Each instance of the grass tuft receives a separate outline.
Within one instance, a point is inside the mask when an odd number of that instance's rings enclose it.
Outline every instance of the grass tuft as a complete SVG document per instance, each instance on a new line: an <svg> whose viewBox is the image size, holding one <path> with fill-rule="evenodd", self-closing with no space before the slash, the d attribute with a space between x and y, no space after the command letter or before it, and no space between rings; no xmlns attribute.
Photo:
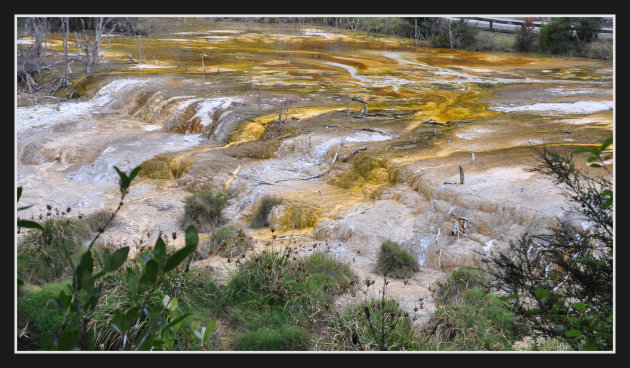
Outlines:
<svg viewBox="0 0 630 368"><path fill-rule="evenodd" d="M209 231L212 227L221 225L224 221L222 212L227 205L230 199L234 198L234 194L230 191L226 191L215 193L208 191L201 191L189 196L184 199L185 209L183 224L186 229L189 225L193 225L202 231Z"/></svg>
<svg viewBox="0 0 630 368"><path fill-rule="evenodd" d="M385 275L396 278L407 278L414 272L419 271L419 264L415 258L401 248L399 244L390 240L387 240L381 244L381 246L377 261L377 267L378 271Z"/></svg>
<svg viewBox="0 0 630 368"><path fill-rule="evenodd" d="M319 350L380 350L395 351L418 350L421 346L421 340L417 335L408 314L401 310L397 302L391 299L386 299L384 304L381 300L372 300L366 301L349 309L343 316L338 316L330 322L321 338L317 343Z"/></svg>
<svg viewBox="0 0 630 368"><path fill-rule="evenodd" d="M224 257L236 257L244 254L247 250L251 250L253 246L252 242L248 236L240 229L232 225L226 225L211 230L212 235L209 242L204 246L213 253L217 253Z"/></svg>
<svg viewBox="0 0 630 368"><path fill-rule="evenodd" d="M296 257L288 247L282 251L265 251L250 258L231 276L230 280L221 293L220 303L221 309L234 328L240 332L235 341L235 345L238 350L260 349L265 350L306 350L310 344L310 333L324 324L336 296L353 288L357 278L348 265L337 261L328 255L316 252L306 257ZM302 329L296 330L296 325Z"/></svg>
<svg viewBox="0 0 630 368"><path fill-rule="evenodd" d="M482 270L469 268L461 268L451 274L448 280L442 284L438 292L438 296L440 304L458 304L463 293L467 290L475 287L487 293L490 292L491 284L490 276Z"/></svg>
<svg viewBox="0 0 630 368"><path fill-rule="evenodd" d="M253 228L260 228L269 226L269 215L274 206L278 205L282 203L282 199L270 196L266 196L262 198L259 206L250 225Z"/></svg>
<svg viewBox="0 0 630 368"><path fill-rule="evenodd" d="M482 270L463 268L453 273L447 281L441 285L438 295L439 306L424 330L426 349L431 350L483 351L510 350L523 333L517 327L515 323L515 316L509 309L507 304L497 295L491 292L489 275Z"/></svg>
<svg viewBox="0 0 630 368"><path fill-rule="evenodd" d="M71 280L65 280L55 283L45 284L40 287L29 287L24 297L18 299L18 306L17 310L18 326L23 327L28 321L28 331L30 331L30 338L37 339L37 336L45 332L50 336L54 337L63 320L63 315L61 311L53 302L53 298L57 296L61 290L65 290L68 295L70 292L68 288L71 284ZM75 313L70 313L66 328L74 328L78 326L76 315Z"/></svg>
<svg viewBox="0 0 630 368"><path fill-rule="evenodd" d="M243 333L237 336L234 342L234 346L235 350L240 351L252 350L259 351L293 351L308 350L311 337L310 333L303 328L290 326L291 327L271 328L261 328L256 330Z"/></svg>
<svg viewBox="0 0 630 368"><path fill-rule="evenodd" d="M68 273L69 267L67 259L77 254L81 248L83 242L89 238L92 234L87 225L82 221L58 219L49 219L42 224L43 230L32 230L27 233L22 241L18 246L17 253L18 277L27 282L34 284L40 284L52 281L57 281Z"/></svg>

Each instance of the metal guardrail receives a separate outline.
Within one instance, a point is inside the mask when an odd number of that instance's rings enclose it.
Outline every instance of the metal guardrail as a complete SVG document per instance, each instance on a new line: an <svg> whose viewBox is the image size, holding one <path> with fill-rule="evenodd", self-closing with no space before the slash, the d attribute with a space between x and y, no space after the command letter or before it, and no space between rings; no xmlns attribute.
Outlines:
<svg viewBox="0 0 630 368"><path fill-rule="evenodd" d="M509 18L474 17L464 18L464 20L475 27L486 30L505 33L516 33L521 25L525 24L524 20ZM598 32L598 37L601 39L613 39L613 28L601 28ZM546 24L545 22L535 21L531 23L535 32L539 32L542 25ZM448 19L458 20L461 19L457 17L447 18Z"/></svg>

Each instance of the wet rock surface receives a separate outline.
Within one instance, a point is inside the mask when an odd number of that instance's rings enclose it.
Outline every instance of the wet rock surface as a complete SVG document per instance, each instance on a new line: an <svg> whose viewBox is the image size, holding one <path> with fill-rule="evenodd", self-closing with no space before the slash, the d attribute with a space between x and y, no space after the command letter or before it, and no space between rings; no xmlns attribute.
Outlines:
<svg viewBox="0 0 630 368"><path fill-rule="evenodd" d="M165 49L159 60L163 68L137 68L111 61L120 73L101 78L84 99L55 105L17 107L17 185L25 188L21 203L34 205L22 218L38 218L47 204L75 207L77 215L117 207L119 198L115 166L127 172L140 164L146 169L135 181L113 227L104 234L104 240L135 245L167 233L170 246L181 246L182 236L173 239L173 232L182 232L183 198L199 190L232 190L235 194L224 216L254 239L258 250L289 245L304 253L323 250L352 265L361 280L376 280L366 293L339 298L340 306L370 295L378 296L384 282L374 267L381 242L395 240L417 257L422 269L407 280L391 280L385 291L421 324L427 321L434 307L431 289L458 267L482 267L481 256L506 247L510 241L526 231L539 232L562 215L566 204L555 184L527 170L536 165L534 150L544 143L563 152L603 141L612 133L612 67L610 62L512 54L476 53L418 48L387 38L366 41L347 34L331 37L256 29L245 31L238 24L223 38L207 38L212 25L198 24L201 35L164 32L156 35ZM211 50L222 72L203 71L197 61L176 59L174 52L182 42L197 51ZM265 195L283 199L269 214L270 227L255 229L248 227L259 203ZM214 267L220 275L235 265L219 257L198 262L200 267ZM135 44L123 39L107 53L125 55ZM554 113L536 114L535 103L549 103ZM453 231L456 222L466 221L462 232ZM587 101L588 109L574 108L579 101ZM460 184L459 165L465 173L465 184ZM562 134L569 123L573 134Z"/></svg>

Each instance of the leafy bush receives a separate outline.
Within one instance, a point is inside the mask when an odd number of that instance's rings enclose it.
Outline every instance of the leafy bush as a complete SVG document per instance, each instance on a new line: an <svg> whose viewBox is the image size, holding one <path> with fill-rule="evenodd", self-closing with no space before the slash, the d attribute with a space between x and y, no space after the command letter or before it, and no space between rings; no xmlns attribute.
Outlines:
<svg viewBox="0 0 630 368"><path fill-rule="evenodd" d="M260 228L264 227L269 226L268 218L270 213L274 206L282 203L282 199L269 196L264 196L261 200L260 204L255 214L250 226L253 228Z"/></svg>
<svg viewBox="0 0 630 368"><path fill-rule="evenodd" d="M167 255L166 244L159 236L152 251L139 255L142 259L141 266L127 267L125 279L118 282L114 289L118 295L125 290L131 307L124 309L118 304L114 311L111 325L123 340L121 349L145 350L160 349L174 350L175 344L180 347L182 322L191 314L178 314L176 297L188 272L198 244L198 232L192 225L186 230L184 247ZM64 285L50 301L57 307L63 316L61 324L54 335L49 328L38 336L42 350L93 350L98 348L94 343L95 337L89 327L99 322L91 318L93 313L98 307L108 275L115 275L118 269L125 264L130 247L122 247L113 253L105 248L95 261L93 252L97 239L105 229L101 227L78 260L73 260L71 254L63 248L67 263L72 266L72 282ZM119 185L121 194L121 199L111 218L115 216L122 206L132 181L140 171L140 166L134 169L127 175L114 166L120 177ZM153 298L174 269L176 274L181 270L177 266L188 260L176 286L161 300ZM212 335L216 321L210 320L206 326L199 328L199 321L191 321L192 332L201 341L201 346ZM36 230L34 234L45 239L48 233L45 227L36 222L17 218L17 226ZM22 296L25 283L22 279L17 278L18 295ZM190 331L184 335L186 346L190 341ZM17 200L21 199L22 187L17 187ZM75 315L77 319L77 329L70 326ZM18 207L19 211L27 207ZM98 269L94 269L95 263Z"/></svg>
<svg viewBox="0 0 630 368"><path fill-rule="evenodd" d="M582 42L590 42L596 39L599 31L602 27L603 23L603 18L593 17L578 17L575 21L575 27L577 39Z"/></svg>
<svg viewBox="0 0 630 368"><path fill-rule="evenodd" d="M127 272L119 271L108 275L104 279L101 302L89 316L91 322L89 328L93 334L95 344L101 346L106 350L116 350L123 346L124 335L117 331L115 325L116 310L123 311L133 310L134 305L133 300L121 287L127 283ZM210 279L208 275L195 269L189 271L177 294L176 307L171 311L175 315L182 315L199 311L204 309L204 305L212 304L212 299L207 296L217 294L218 289L215 283ZM148 305L161 305L164 300L178 284L182 273L172 272L167 274L151 294ZM145 262L142 255L127 262L127 266L140 271L141 263ZM135 334L140 335L146 331L148 319L140 317L138 327L134 330ZM207 306L205 309L206 315L196 313L196 318L203 318L207 321L209 312ZM150 253L145 251L144 255L148 257Z"/></svg>
<svg viewBox="0 0 630 368"><path fill-rule="evenodd" d="M543 50L548 53L557 54L566 54L576 47L576 40L573 34L571 26L572 24L571 18L551 18L550 22L541 26L540 33L540 44Z"/></svg>
<svg viewBox="0 0 630 368"><path fill-rule="evenodd" d="M549 227L546 233L538 235L525 234L515 242L511 242L508 250L497 254L486 260L495 279L495 287L509 294L508 304L521 325L532 330L537 335L552 337L570 345L574 350L610 350L613 346L613 209L612 174L604 164L605 160L612 159L612 154L601 157L602 153L612 144L612 136L599 147L579 149L572 153L590 152L590 166L603 171L601 175L590 175L576 168L572 156L563 156L544 147L538 154L539 165L532 170L549 176L573 205L573 210L585 217L584 224L589 224L589 228L585 230L581 226L565 222Z"/></svg>
<svg viewBox="0 0 630 368"><path fill-rule="evenodd" d="M184 227L193 225L200 228L200 230L210 230L212 226L219 226L224 220L222 216L222 212L227 205L230 199L234 197L233 193L226 191L215 193L208 191L202 191L189 196L184 199L185 206L184 207L185 212L183 221Z"/></svg>
<svg viewBox="0 0 630 368"><path fill-rule="evenodd" d="M377 267L378 271L385 275L397 278L405 278L410 276L414 272L419 271L419 265L416 259L404 250L402 250L399 244L390 240L387 240L381 244L381 246L377 261Z"/></svg>

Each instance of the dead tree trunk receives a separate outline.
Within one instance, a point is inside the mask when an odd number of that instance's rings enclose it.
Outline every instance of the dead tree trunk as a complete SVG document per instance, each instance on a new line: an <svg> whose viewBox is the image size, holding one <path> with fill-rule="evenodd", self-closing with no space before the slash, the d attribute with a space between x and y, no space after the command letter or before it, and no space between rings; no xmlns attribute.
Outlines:
<svg viewBox="0 0 630 368"><path fill-rule="evenodd" d="M460 180L460 184L464 184L464 170L462 166L460 164L459 166Z"/></svg>
<svg viewBox="0 0 630 368"><path fill-rule="evenodd" d="M95 67L98 62L100 55L100 45L103 39L105 29L112 18L105 19L102 17L98 17L95 24L94 37L92 42L86 31L84 22L81 17L81 21L83 26L83 32L84 40L79 40L79 37L74 33L78 43L78 47L84 50L86 58L86 72L88 77L91 77L94 72ZM115 23L106 35L110 35L116 27Z"/></svg>
<svg viewBox="0 0 630 368"><path fill-rule="evenodd" d="M141 64L142 64L142 58L141 41L141 35L138 35L138 63Z"/></svg>
<svg viewBox="0 0 630 368"><path fill-rule="evenodd" d="M64 16L61 20L63 31L63 49L64 53L63 78L63 87L70 85L70 74L71 72L69 64L68 46L69 32L69 18Z"/></svg>

